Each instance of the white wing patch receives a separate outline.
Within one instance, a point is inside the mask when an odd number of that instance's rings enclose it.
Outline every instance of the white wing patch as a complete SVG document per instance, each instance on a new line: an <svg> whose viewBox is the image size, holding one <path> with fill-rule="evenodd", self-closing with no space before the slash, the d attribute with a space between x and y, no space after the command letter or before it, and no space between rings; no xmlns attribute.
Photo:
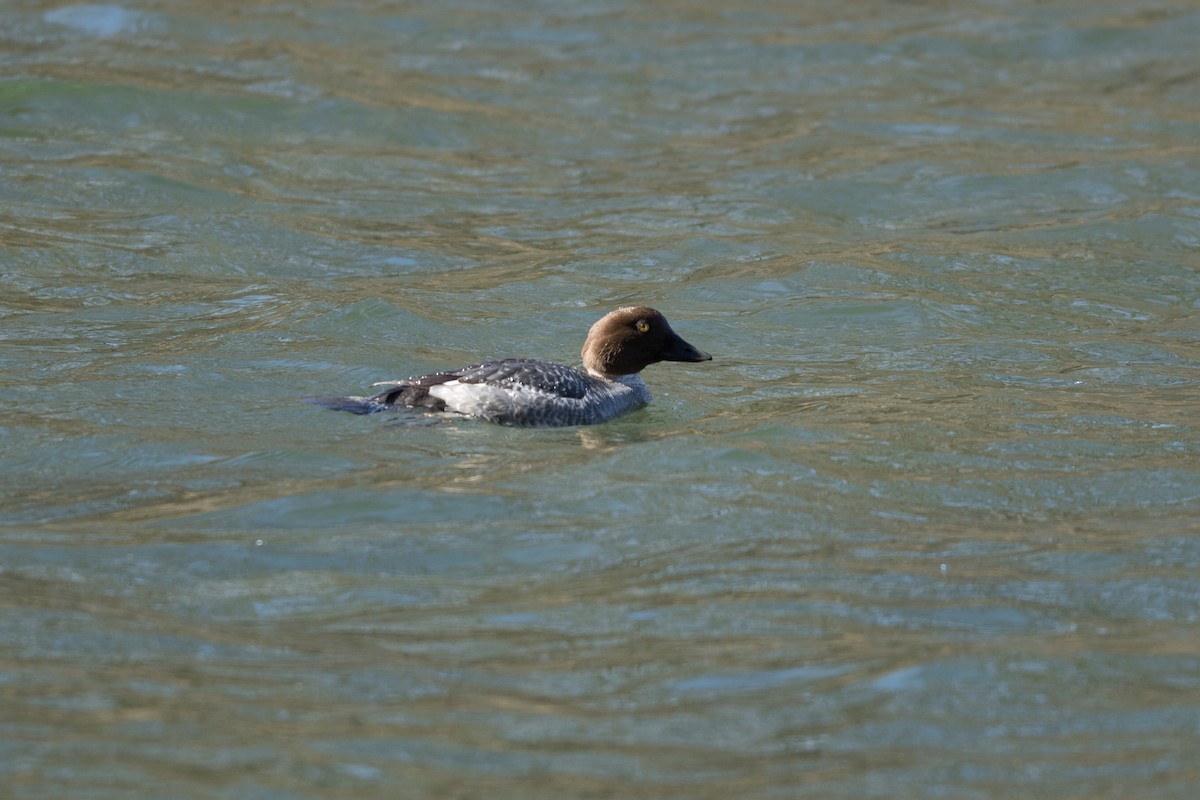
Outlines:
<svg viewBox="0 0 1200 800"><path fill-rule="evenodd" d="M455 380L429 387L429 394L445 402L447 409L463 414L493 420L511 418L521 409L547 402L548 395L544 392L517 384L498 386L481 383L464 383Z"/></svg>

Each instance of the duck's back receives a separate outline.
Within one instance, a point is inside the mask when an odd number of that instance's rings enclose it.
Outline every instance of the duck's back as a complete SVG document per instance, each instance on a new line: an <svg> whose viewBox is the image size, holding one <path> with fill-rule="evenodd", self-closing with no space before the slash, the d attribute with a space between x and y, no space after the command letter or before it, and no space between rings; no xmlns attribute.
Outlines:
<svg viewBox="0 0 1200 800"><path fill-rule="evenodd" d="M650 400L648 387L637 375L611 380L592 376L574 367L538 359L514 358L483 362L459 369L412 378L398 382L367 401L377 410L398 406L423 407L439 411L451 411L502 424L527 427L595 424L645 406Z"/></svg>

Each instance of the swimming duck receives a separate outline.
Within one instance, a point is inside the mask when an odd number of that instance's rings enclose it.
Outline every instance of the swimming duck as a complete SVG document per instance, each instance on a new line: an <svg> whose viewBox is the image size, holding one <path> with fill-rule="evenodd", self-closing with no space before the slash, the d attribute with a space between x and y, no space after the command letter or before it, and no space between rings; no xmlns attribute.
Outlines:
<svg viewBox="0 0 1200 800"><path fill-rule="evenodd" d="M697 362L712 360L710 355L694 347L675 333L659 310L643 306L617 308L591 326L582 350L583 369L541 359L517 358L484 361L472 365L401 380L375 383L386 388L371 397L312 398L310 402L362 415L403 408L465 415L509 426L536 427L569 426L601 423L646 406L651 400L650 390L639 374L647 366L662 361Z"/></svg>

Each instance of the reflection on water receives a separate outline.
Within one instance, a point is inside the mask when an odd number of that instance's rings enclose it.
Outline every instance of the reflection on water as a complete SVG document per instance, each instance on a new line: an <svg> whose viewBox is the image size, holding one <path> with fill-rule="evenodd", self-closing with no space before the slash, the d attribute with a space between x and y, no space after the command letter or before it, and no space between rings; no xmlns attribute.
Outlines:
<svg viewBox="0 0 1200 800"><path fill-rule="evenodd" d="M1200 481L1196 427L1200 218L1194 49L1200 17L1189 4L971 3L949 8L888 4L637 5L583 2L543 5L30 3L11 9L1 45L0 370L0 679L7 736L0 772L13 797L395 797L665 797L1191 797L1197 780ZM661 307L714 362L654 365L644 373L656 399L649 409L597 428L526 431L455 420L335 415L297 401L489 356L536 355L572 361L597 314L633 301Z"/></svg>

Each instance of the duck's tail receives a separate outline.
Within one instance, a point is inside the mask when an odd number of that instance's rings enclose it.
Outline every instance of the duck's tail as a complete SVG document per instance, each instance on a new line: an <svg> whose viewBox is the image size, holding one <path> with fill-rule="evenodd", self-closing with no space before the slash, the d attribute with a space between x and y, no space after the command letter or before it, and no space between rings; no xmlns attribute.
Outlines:
<svg viewBox="0 0 1200 800"><path fill-rule="evenodd" d="M372 398L352 396L330 396L328 397L317 397L305 398L303 402L321 406L332 410L348 412L361 415L376 413L388 407Z"/></svg>
<svg viewBox="0 0 1200 800"><path fill-rule="evenodd" d="M407 381L400 382L382 382L373 385L389 387L371 397L347 396L320 397L308 398L304 401L331 409L363 415L407 407L433 411L446 411L445 402L429 394L429 386ZM442 378L441 373L428 378Z"/></svg>

